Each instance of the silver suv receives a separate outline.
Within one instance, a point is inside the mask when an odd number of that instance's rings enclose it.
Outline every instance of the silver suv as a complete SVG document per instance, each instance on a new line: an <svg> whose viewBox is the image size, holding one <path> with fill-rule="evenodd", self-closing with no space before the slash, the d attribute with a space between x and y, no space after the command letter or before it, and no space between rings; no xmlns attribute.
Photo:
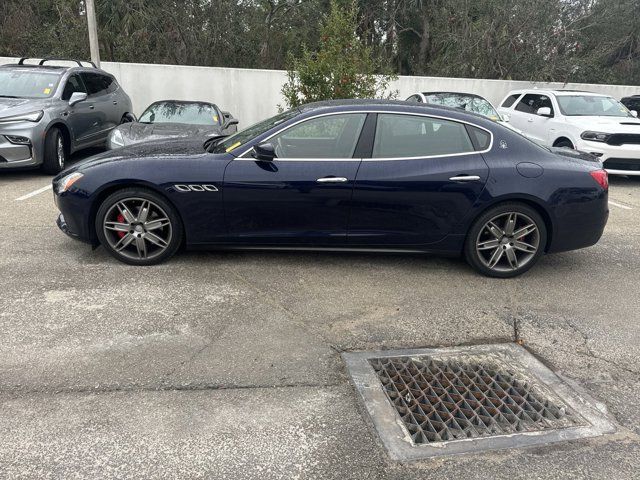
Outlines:
<svg viewBox="0 0 640 480"><path fill-rule="evenodd" d="M25 63L26 58L22 58L18 63L0 66L0 168L27 167L41 166L45 173L56 174L62 170L69 155L77 150L105 143L110 131L121 123L134 120L131 101L112 75L93 66L87 68L79 61L73 60L77 67L46 65L53 61L70 61L65 59L42 59L36 64Z"/></svg>

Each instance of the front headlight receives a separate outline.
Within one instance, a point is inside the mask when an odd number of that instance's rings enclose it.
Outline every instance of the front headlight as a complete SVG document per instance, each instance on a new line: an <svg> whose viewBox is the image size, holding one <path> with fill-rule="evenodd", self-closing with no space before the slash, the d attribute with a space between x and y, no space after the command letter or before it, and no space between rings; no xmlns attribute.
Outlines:
<svg viewBox="0 0 640 480"><path fill-rule="evenodd" d="M62 178L57 184L56 189L56 193L59 194L66 192L74 183L81 179L84 175L79 172L74 172Z"/></svg>
<svg viewBox="0 0 640 480"><path fill-rule="evenodd" d="M590 131L586 131L581 134L581 138L584 140L599 142L606 143L612 135L608 133Z"/></svg>
<svg viewBox="0 0 640 480"><path fill-rule="evenodd" d="M118 148L124 146L124 138L121 131L116 129L111 132L109 139L109 145L111 149Z"/></svg>
<svg viewBox="0 0 640 480"><path fill-rule="evenodd" d="M43 111L36 111L30 113L11 116L5 117L0 118L0 123L17 122L23 121L38 122L43 117L44 113Z"/></svg>

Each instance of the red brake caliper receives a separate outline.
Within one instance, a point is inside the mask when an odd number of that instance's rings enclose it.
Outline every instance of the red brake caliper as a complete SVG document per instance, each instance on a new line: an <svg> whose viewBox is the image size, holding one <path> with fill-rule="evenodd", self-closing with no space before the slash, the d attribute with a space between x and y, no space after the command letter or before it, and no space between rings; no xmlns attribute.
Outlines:
<svg viewBox="0 0 640 480"><path fill-rule="evenodd" d="M125 219L123 215L122 214L118 214L117 219L118 222L121 223L125 223ZM117 236L118 234L119 238L123 238L125 236L125 232L119 231L117 231Z"/></svg>

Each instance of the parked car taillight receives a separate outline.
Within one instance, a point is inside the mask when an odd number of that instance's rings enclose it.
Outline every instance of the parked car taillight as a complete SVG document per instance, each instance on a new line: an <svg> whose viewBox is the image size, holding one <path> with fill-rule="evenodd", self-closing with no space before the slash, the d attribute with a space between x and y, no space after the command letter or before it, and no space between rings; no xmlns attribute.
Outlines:
<svg viewBox="0 0 640 480"><path fill-rule="evenodd" d="M607 170L601 169L603 170L599 170L591 171L590 174L592 177L604 190L608 190L609 184L608 179L608 175L606 171Z"/></svg>

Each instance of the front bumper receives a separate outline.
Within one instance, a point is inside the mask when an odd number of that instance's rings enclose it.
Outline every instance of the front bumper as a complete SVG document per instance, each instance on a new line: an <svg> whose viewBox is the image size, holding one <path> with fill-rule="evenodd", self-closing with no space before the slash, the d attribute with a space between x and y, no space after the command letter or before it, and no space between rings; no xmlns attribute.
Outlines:
<svg viewBox="0 0 640 480"><path fill-rule="evenodd" d="M72 232L69 227L64 218L64 216L61 212L56 219L56 223L60 230L64 233L70 237L75 239L79 239L78 235Z"/></svg>
<svg viewBox="0 0 640 480"><path fill-rule="evenodd" d="M28 167L34 167L42 164L39 152L42 150L42 143L43 135L40 130L40 126L31 122L16 122L14 123L0 124L0 169Z"/></svg>
<svg viewBox="0 0 640 480"><path fill-rule="evenodd" d="M604 167L609 174L640 176L640 145L629 144L618 146L605 144L600 142L580 141L576 144L576 149L594 154L603 162Z"/></svg>

